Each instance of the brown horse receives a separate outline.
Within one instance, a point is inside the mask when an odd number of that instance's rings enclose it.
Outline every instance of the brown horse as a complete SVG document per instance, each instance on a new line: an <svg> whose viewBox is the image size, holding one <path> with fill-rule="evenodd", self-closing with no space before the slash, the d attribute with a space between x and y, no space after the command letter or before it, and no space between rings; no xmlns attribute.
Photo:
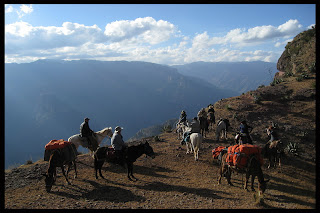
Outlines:
<svg viewBox="0 0 320 213"><path fill-rule="evenodd" d="M270 140L266 143L262 150L263 157L268 159L269 161L269 163L268 168L273 167L275 168L277 164L278 163L280 170L281 168L281 159L283 158L284 154L284 145L280 139L278 137L273 127L271 126L269 126L266 130L268 136L270 136Z"/></svg>
<svg viewBox="0 0 320 213"><path fill-rule="evenodd" d="M75 146L72 143L71 148L72 150L64 148L65 149L56 149L51 153L49 161L49 165L46 174L42 174L45 176L45 180L46 192L50 192L52 187L56 180L56 167L60 167L68 185L72 184L68 181L68 175L72 164L74 165L75 173L74 179L75 178L77 177L76 163L75 162L76 155L75 154L69 152L76 152ZM65 174L64 165L68 165L68 167L67 174Z"/></svg>
<svg viewBox="0 0 320 213"><path fill-rule="evenodd" d="M229 185L234 186L231 182L231 175L232 171L236 171L238 173L244 173L246 174L246 178L245 182L244 189L248 190L247 188L247 184L250 176L251 174L251 187L252 191L255 191L254 186L253 188L254 182L254 180L257 175L258 179L258 188L259 192L263 193L266 189L266 183L270 180L264 180L264 178L260 163L255 156L256 155L253 155L249 157L247 167L244 167L246 168L240 170L240 169L232 167L226 162L226 160L228 153L225 153L222 157L221 166L219 170L219 174L218 183L220 185L222 176L226 176Z"/></svg>
<svg viewBox="0 0 320 213"><path fill-rule="evenodd" d="M262 151L263 156L269 160L269 163L268 168L272 167L276 168L277 162L281 170L281 160L284 154L284 148L283 144L280 140L276 140L274 141L268 141L263 148Z"/></svg>

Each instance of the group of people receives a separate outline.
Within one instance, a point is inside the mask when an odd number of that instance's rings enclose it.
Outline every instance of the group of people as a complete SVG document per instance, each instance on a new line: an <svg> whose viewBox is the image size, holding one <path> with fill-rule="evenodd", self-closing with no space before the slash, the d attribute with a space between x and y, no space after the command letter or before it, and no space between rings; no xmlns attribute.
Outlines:
<svg viewBox="0 0 320 213"><path fill-rule="evenodd" d="M187 132L184 133L181 143L182 144L189 141L190 135L193 133L200 133L200 124L199 117L203 117L207 118L207 114L208 116L211 112L212 114L210 115L214 118L214 109L212 105L210 105L208 111L208 113L206 113L204 108L202 108L198 113L196 118L195 116L190 124L188 124L187 119L187 115L185 111L183 109L180 115L178 123L182 123L187 126L191 128L191 130ZM240 123L239 132L236 137L236 143L239 143L240 138L245 141L245 143L253 144L250 134L253 128L247 124L245 120ZM213 123L215 123L214 119Z"/></svg>
<svg viewBox="0 0 320 213"><path fill-rule="evenodd" d="M200 126L199 117L203 116L207 117L205 113L205 109L203 108L198 112L198 117L194 117L190 123L187 122L187 114L183 109L180 115L178 123L181 123L189 127L190 127L190 131L184 133L181 143L182 144L188 141L192 133L200 133ZM123 159L124 151L127 146L123 139L121 132L124 129L118 125L115 130L111 139L111 145L114 150L116 155L119 159ZM80 126L80 137L87 139L88 147L92 147L93 143L97 143L95 139L95 135L94 131L90 129L89 124L90 119L86 117L83 122ZM250 133L249 129L252 130L251 126L247 125L246 121L242 121L240 125L239 136L235 138L238 143L240 137L244 137L247 139L247 143L252 144L252 140L249 134ZM209 106L208 113L214 113L214 109L213 106Z"/></svg>

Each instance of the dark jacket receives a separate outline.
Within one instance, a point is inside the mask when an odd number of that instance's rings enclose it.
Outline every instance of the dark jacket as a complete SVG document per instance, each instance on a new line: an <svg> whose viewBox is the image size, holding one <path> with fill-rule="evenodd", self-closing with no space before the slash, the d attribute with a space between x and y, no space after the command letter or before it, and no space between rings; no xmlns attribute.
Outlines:
<svg viewBox="0 0 320 213"><path fill-rule="evenodd" d="M245 134L249 135L249 129L251 129L253 128L249 126L246 124L242 124L241 122L240 127L240 133L247 133Z"/></svg>
<svg viewBox="0 0 320 213"><path fill-rule="evenodd" d="M80 136L82 137L86 137L91 136L93 132L90 128L88 122L83 122L80 126Z"/></svg>

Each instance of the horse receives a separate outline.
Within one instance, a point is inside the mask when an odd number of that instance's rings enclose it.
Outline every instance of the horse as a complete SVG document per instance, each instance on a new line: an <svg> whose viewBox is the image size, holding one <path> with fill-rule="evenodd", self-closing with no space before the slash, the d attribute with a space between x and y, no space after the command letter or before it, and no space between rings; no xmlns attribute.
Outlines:
<svg viewBox="0 0 320 213"><path fill-rule="evenodd" d="M192 153L193 151L194 155L195 161L197 161L199 157L199 151L203 138L203 136L199 133L191 133L190 138L190 142L186 142L186 146L187 150L186 154ZM183 135L186 132L190 132L191 130L191 128L184 125L182 128L183 128Z"/></svg>
<svg viewBox="0 0 320 213"><path fill-rule="evenodd" d="M136 182L138 179L133 176L133 164L136 160L138 158L143 154L145 154L150 157L153 158L155 157L155 153L154 153L153 149L147 141L146 142L142 142L137 145L134 145L128 146L124 152L125 159L125 163L127 167L127 174L129 181L133 181L134 178ZM95 153L94 156L94 162L95 176L97 180L98 178L97 171L99 171L99 174L101 178L105 179L101 173L101 169L105 161L111 163L118 164L120 163L118 159L116 158L109 152L111 148L105 146L103 147L99 147Z"/></svg>
<svg viewBox="0 0 320 213"><path fill-rule="evenodd" d="M208 128L209 131L210 126L212 130L213 128L213 124L215 124L215 119L214 112L208 112L207 116Z"/></svg>
<svg viewBox="0 0 320 213"><path fill-rule="evenodd" d="M222 137L223 137L225 141L227 137L228 128L230 125L229 120L227 119L220 119L218 123L217 122L216 135L216 139L218 143L219 141L220 135L222 135Z"/></svg>
<svg viewBox="0 0 320 213"><path fill-rule="evenodd" d="M45 187L47 192L50 192L53 184L55 184L56 178L56 167L60 167L67 183L69 184L67 185L71 185L71 184L68 179L68 176L71 166L74 165L75 173L74 179L75 178L77 177L77 172L75 158L76 160L76 155L72 155L70 152L64 151L61 149L55 149L51 154L49 159L49 163L47 171L44 175L45 177ZM68 165L67 174L65 174L64 165ZM72 143L71 147L73 150L73 152L76 152L76 148Z"/></svg>
<svg viewBox="0 0 320 213"><path fill-rule="evenodd" d="M206 137L206 133L210 130L208 128L209 126L207 118L203 116L204 117L198 117L200 123L200 127L201 135L204 137Z"/></svg>
<svg viewBox="0 0 320 213"><path fill-rule="evenodd" d="M255 192L254 186L254 182L256 175L258 178L258 186L259 194L264 193L266 189L266 185L269 180L265 180L264 177L259 160L253 155L248 159L248 163L246 168L242 169L231 167L226 161L226 160L228 153L226 153L222 156L221 165L218 172L219 174L218 181L218 185L220 185L222 176L225 176L229 185L232 186L234 185L231 182L231 175L232 171L234 171L238 173L245 173L246 175L244 187L244 189L248 191L247 187L249 178L251 175L251 190Z"/></svg>
<svg viewBox="0 0 320 213"><path fill-rule="evenodd" d="M94 152L99 146L103 139L107 136L112 137L113 134L112 129L111 127L107 127L103 129L94 133L93 136L95 139L97 143L98 144L94 143L93 142L92 147L88 147L88 143L86 139L81 137L80 134L77 134L72 136L68 138L68 141L73 143L76 147L77 150L80 145L83 146L81 147L87 148L92 152Z"/></svg>
<svg viewBox="0 0 320 213"><path fill-rule="evenodd" d="M276 134L273 130L273 126L272 128L271 126L266 129L266 131L269 137L270 135L270 140L266 143L262 150L262 152L263 156L269 160L269 164L267 168L270 168L271 166L275 168L278 161L279 168L281 169L281 160L284 154L284 146L281 140L274 140L277 138Z"/></svg>

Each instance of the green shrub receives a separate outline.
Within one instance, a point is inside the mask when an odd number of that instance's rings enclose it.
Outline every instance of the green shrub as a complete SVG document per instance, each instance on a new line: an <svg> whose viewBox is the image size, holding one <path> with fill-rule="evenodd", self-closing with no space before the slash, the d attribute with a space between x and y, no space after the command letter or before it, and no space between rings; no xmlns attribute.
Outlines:
<svg viewBox="0 0 320 213"><path fill-rule="evenodd" d="M162 133L167 132L172 132L172 127L169 123L168 125L164 125L161 130L161 132L164 132Z"/></svg>
<svg viewBox="0 0 320 213"><path fill-rule="evenodd" d="M28 165L33 164L33 161L31 160L27 160L26 164L24 165Z"/></svg>
<svg viewBox="0 0 320 213"><path fill-rule="evenodd" d="M314 62L308 67L310 72L315 73L316 73L316 63Z"/></svg>
<svg viewBox="0 0 320 213"><path fill-rule="evenodd" d="M227 104L226 107L226 109L230 111L231 110L233 110L230 104Z"/></svg>
<svg viewBox="0 0 320 213"><path fill-rule="evenodd" d="M273 86L282 82L283 82L285 81L281 78L277 78L273 80L274 81L270 83L270 86Z"/></svg>

